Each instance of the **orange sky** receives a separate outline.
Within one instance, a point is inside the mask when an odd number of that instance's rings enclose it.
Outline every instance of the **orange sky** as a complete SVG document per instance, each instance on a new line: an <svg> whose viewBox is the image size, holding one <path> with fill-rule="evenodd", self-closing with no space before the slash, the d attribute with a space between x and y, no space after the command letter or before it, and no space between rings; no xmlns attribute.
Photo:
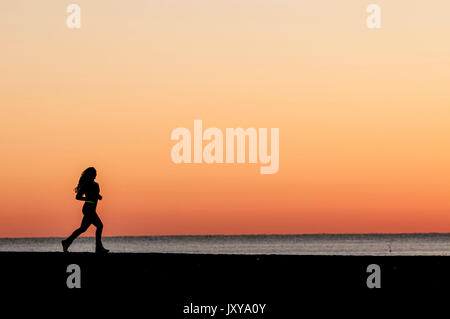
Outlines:
<svg viewBox="0 0 450 319"><path fill-rule="evenodd" d="M382 8L382 28L374 31L365 27L367 1L290 1L286 0L242 1L132 1L105 1L77 1L82 11L82 29L70 31L65 25L67 3L50 1L5 1L0 3L0 85L1 129L0 237L67 236L81 221L81 202L76 201L73 191L82 170L91 165L96 167L103 198L97 209L105 224L104 235L301 233L450 232L450 41L450 1L378 1ZM174 164L171 160L171 131L179 126L193 130L194 119L202 119L204 128L280 128L280 169L276 175L259 175L260 164Z"/></svg>

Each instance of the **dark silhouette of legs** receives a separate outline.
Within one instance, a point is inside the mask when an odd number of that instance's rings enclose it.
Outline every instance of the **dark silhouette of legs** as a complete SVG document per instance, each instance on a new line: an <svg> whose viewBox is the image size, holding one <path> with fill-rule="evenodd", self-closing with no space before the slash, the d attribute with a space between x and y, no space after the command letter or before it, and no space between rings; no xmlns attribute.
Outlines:
<svg viewBox="0 0 450 319"><path fill-rule="evenodd" d="M72 243L76 238L87 230L92 222L91 219L91 213L85 213L81 223L81 226L77 229L66 239L62 241L62 244L64 252L67 252L67 250Z"/></svg>
<svg viewBox="0 0 450 319"><path fill-rule="evenodd" d="M96 228L96 252L107 252L108 250L103 247L101 240L103 225L103 224L99 217L95 212L92 218L92 223Z"/></svg>
<svg viewBox="0 0 450 319"><path fill-rule="evenodd" d="M69 247L76 238L87 230L92 223L96 227L96 252L101 253L109 252L104 248L102 244L101 239L103 224L97 214L94 210L83 209L84 216L81 223L81 226L77 229L66 239L62 241L63 251L66 253Z"/></svg>

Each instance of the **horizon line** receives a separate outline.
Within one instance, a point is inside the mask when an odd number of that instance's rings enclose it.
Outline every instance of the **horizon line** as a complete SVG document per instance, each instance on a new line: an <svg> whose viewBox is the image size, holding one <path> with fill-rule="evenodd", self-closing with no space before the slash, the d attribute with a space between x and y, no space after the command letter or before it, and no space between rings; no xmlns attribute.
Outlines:
<svg viewBox="0 0 450 319"><path fill-rule="evenodd" d="M322 236L324 235L331 236L354 235L352 236L373 235L450 235L450 231L448 232L415 232L393 233L285 233L287 234L279 233L272 233L238 234L183 234L161 235L128 235L106 236L101 236L104 238L121 238L125 237L129 238L152 237L215 237L213 236L222 237L245 237L268 236ZM65 238L60 236L46 236L41 237L0 237L0 239L36 239ZM95 236L83 236L79 238L95 238Z"/></svg>

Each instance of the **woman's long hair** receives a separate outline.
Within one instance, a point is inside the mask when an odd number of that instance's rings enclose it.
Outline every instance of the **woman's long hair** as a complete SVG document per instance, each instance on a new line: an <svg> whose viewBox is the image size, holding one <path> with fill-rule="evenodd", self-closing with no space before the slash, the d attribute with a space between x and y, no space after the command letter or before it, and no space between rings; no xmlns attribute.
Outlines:
<svg viewBox="0 0 450 319"><path fill-rule="evenodd" d="M95 179L96 175L96 171L94 167L89 167L83 171L80 177L78 184L74 189L75 193L77 193L87 184Z"/></svg>

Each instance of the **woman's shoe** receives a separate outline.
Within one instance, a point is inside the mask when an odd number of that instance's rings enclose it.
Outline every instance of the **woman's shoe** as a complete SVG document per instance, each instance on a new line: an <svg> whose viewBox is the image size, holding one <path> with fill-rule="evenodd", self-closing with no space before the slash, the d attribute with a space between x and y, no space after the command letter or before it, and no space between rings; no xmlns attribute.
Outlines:
<svg viewBox="0 0 450 319"><path fill-rule="evenodd" d="M108 253L109 251L109 250L103 247L99 248L96 248L96 253Z"/></svg>
<svg viewBox="0 0 450 319"><path fill-rule="evenodd" d="M68 252L69 245L67 244L66 240L62 240L61 243L63 248L63 252Z"/></svg>

